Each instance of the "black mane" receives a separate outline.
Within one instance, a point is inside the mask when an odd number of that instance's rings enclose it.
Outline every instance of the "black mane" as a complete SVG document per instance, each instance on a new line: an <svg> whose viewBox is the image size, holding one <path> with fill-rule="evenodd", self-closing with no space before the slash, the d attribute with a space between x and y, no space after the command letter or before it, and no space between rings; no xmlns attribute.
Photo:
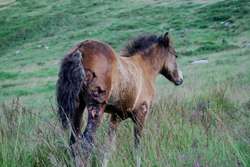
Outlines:
<svg viewBox="0 0 250 167"><path fill-rule="evenodd" d="M134 55L134 54L139 52L143 52L151 46L157 43L165 47L168 47L169 44L166 44L164 41L164 35L160 35L160 36L156 34L144 34L142 35L137 36L139 37L134 37L132 40L132 42L128 43L126 47L123 49L122 56L125 57L130 57Z"/></svg>

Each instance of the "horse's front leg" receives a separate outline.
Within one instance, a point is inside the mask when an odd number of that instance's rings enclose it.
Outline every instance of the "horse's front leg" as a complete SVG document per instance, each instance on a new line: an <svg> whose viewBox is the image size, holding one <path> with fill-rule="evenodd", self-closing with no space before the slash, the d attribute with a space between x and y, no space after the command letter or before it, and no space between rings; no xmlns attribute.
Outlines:
<svg viewBox="0 0 250 167"><path fill-rule="evenodd" d="M142 131L144 127L146 120L148 112L149 105L145 102L141 104L139 108L133 115L132 119L134 123L134 150L133 154L134 156L134 160L136 160L136 165L137 167L141 166L141 162L142 146Z"/></svg>

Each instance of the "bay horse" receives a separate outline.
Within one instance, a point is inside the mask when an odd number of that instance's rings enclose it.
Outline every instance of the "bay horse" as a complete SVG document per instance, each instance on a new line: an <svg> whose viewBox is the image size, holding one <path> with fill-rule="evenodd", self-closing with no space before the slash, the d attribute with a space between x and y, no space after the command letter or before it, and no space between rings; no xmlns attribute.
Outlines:
<svg viewBox="0 0 250 167"><path fill-rule="evenodd" d="M141 134L149 112L150 105L156 93L153 83L159 73L161 74L176 85L182 84L183 80L183 75L177 64L177 54L170 42L170 38L167 31L164 35L150 34L141 35L136 38L125 47L119 58L113 49L106 43L94 40L87 40L80 42L71 48L65 56L61 65L57 83L57 97L59 118L64 128L71 126L72 130L70 141L72 147L77 141L81 141L81 145L83 153L87 158L93 147L94 140L94 135L101 123L104 112L110 113L110 123L108 131L108 143L115 147L116 132L120 122L130 117L134 124L134 139L136 154L136 160L138 167L140 164L140 157L142 148L141 141ZM87 107L88 113L88 123L82 136L81 132L81 123L82 117L85 107ZM104 157L104 166L108 164L108 159L111 153L111 149L107 148Z"/></svg>

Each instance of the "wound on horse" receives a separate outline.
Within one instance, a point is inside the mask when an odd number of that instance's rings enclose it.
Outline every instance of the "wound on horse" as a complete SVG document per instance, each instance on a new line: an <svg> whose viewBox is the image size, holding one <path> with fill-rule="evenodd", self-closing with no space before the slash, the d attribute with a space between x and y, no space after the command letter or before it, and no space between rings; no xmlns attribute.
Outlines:
<svg viewBox="0 0 250 167"><path fill-rule="evenodd" d="M99 86L96 89L92 90L91 94L90 92L90 100L91 98L89 105L89 110L92 114L92 118L95 119L99 114L100 109L101 105L106 104L106 101L104 100L106 95L106 91L102 91Z"/></svg>
<svg viewBox="0 0 250 167"><path fill-rule="evenodd" d="M102 91L99 86L98 88L97 86L97 88L93 90L91 94L92 100L96 101L98 103L102 104L106 104L106 101L104 99L106 95L106 91Z"/></svg>
<svg viewBox="0 0 250 167"><path fill-rule="evenodd" d="M143 116L144 118L147 113L147 104L145 102L141 104L143 105L140 106L140 110L142 114L142 118Z"/></svg>
<svg viewBox="0 0 250 167"><path fill-rule="evenodd" d="M106 91L101 90L101 88L99 87L97 87L95 88L89 92L89 108L88 108L92 115L92 118L95 119L99 114L100 108L102 104L106 104L106 101L104 100L106 95ZM85 89L89 89L93 82L96 78L96 77L95 73L88 69L85 69L85 73L86 77L83 84L84 88Z"/></svg>
<svg viewBox="0 0 250 167"><path fill-rule="evenodd" d="M86 77L83 83L84 87L86 88L90 86L90 85L96 77L95 73L88 69L85 69L85 73Z"/></svg>
<svg viewBox="0 0 250 167"><path fill-rule="evenodd" d="M98 108L100 107L94 104L95 103L90 103L90 105L88 109L91 113L92 114L92 118L94 119L98 116L100 108Z"/></svg>

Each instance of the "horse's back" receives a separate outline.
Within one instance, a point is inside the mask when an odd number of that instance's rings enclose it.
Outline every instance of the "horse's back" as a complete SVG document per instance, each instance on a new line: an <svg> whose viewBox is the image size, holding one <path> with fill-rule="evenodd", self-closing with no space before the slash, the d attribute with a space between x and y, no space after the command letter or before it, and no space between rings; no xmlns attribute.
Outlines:
<svg viewBox="0 0 250 167"><path fill-rule="evenodd" d="M93 56L100 58L103 57L116 59L117 58L114 50L107 44L103 42L95 40L85 40L78 43L69 50L67 54L68 54L78 49L82 54L84 59L89 58L93 58Z"/></svg>

